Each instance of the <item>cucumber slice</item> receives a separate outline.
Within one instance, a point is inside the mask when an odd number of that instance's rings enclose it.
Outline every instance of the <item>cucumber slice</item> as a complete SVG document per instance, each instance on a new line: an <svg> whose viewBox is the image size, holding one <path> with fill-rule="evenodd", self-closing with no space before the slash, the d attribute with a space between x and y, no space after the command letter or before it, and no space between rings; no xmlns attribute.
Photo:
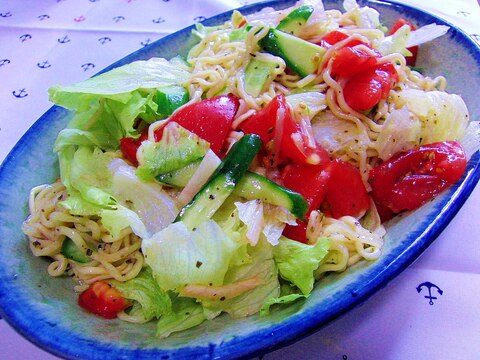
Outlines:
<svg viewBox="0 0 480 360"><path fill-rule="evenodd" d="M284 32L297 36L299 36L304 26L312 14L314 10L313 6L307 5L303 5L289 13L279 24L276 28L277 29Z"/></svg>
<svg viewBox="0 0 480 360"><path fill-rule="evenodd" d="M261 47L266 51L274 55L281 57L286 63L288 68L295 72L302 77L312 74L316 71L321 61L326 49L313 43L309 42L290 34L288 34L277 29L270 29L267 35L259 42Z"/></svg>
<svg viewBox="0 0 480 360"><path fill-rule="evenodd" d="M184 88L180 86L173 85L173 86L162 87L157 89L156 96L156 102L158 106L158 111L164 119L169 116L178 108L189 101L189 96L188 91Z"/></svg>
<svg viewBox="0 0 480 360"><path fill-rule="evenodd" d="M77 246L73 240L67 237L66 237L63 242L61 252L66 258L73 260L80 263L87 263L89 262L93 260L88 256ZM86 251L91 251L91 249L86 249Z"/></svg>
<svg viewBox="0 0 480 360"><path fill-rule="evenodd" d="M308 209L308 203L299 193L279 185L264 177L255 173L247 172L242 178L233 192L233 194L240 196L249 200L259 199L263 202L279 206L283 206L299 219L303 219Z"/></svg>
<svg viewBox="0 0 480 360"><path fill-rule="evenodd" d="M201 223L211 218L218 209L232 192L248 168L261 147L261 138L257 135L249 134L244 136L234 145L210 179L188 204L183 207L180 212L175 221L183 221L189 230L195 228Z"/></svg>
<svg viewBox="0 0 480 360"><path fill-rule="evenodd" d="M182 168L171 172L159 175L156 178L159 182L170 185L178 187L185 187L189 181L193 176L197 170L202 160L198 160L189 164Z"/></svg>
<svg viewBox="0 0 480 360"><path fill-rule="evenodd" d="M264 61L256 58L252 58L246 68L245 73L245 89L250 95L254 97L258 97L262 91L267 81L273 76L273 72L276 66L276 64L268 61Z"/></svg>

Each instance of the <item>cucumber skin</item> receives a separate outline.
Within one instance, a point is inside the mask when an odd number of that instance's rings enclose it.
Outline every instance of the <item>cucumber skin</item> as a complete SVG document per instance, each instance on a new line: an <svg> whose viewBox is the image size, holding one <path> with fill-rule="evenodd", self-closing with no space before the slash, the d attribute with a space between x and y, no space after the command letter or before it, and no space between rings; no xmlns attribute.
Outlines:
<svg viewBox="0 0 480 360"><path fill-rule="evenodd" d="M244 136L236 143L233 146L209 180L188 204L183 207L174 222L181 221L186 222L186 226L192 229L211 217L233 191L235 187L242 177L248 168L261 147L262 141L258 135L250 134Z"/></svg>
<svg viewBox="0 0 480 360"><path fill-rule="evenodd" d="M303 196L294 191L277 184L269 179L255 173L249 172L247 171L233 191L235 195L241 196L249 200L259 199L267 203L279 206L283 206L299 219L303 220L309 205Z"/></svg>
<svg viewBox="0 0 480 360"><path fill-rule="evenodd" d="M87 263L91 261L93 259L91 259L79 249L75 243L70 238L66 237L63 242L61 250L61 253L67 258L80 263Z"/></svg>
<svg viewBox="0 0 480 360"><path fill-rule="evenodd" d="M301 30L312 14L314 10L313 6L309 5L304 5L294 10L290 13L282 20L280 22L276 29L280 30L284 32L298 36Z"/></svg>

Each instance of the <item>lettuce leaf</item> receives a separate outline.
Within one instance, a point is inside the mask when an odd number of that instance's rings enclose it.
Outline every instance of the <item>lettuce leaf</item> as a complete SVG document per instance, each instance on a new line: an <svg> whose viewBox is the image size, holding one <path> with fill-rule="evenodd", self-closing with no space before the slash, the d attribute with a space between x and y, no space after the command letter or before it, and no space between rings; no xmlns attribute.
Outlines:
<svg viewBox="0 0 480 360"><path fill-rule="evenodd" d="M299 288L303 294L309 294L313 288L314 280L314 276L313 272L317 269L321 261L328 253L330 242L329 238L321 238L313 245L305 244L282 237L280 240L279 245L273 248L273 253L275 261L278 267L278 271L283 278L291 282Z"/></svg>
<svg viewBox="0 0 480 360"><path fill-rule="evenodd" d="M142 250L145 256L145 261L152 269L156 279L163 290L179 290L188 284L203 285L222 285L232 257L239 246L236 242L230 239L214 221L207 221L202 223L195 229L190 232L182 221L170 225L150 238L144 239L142 243Z"/></svg>
<svg viewBox="0 0 480 360"><path fill-rule="evenodd" d="M147 321L172 313L172 303L168 294L160 289L160 288L153 277L151 269L146 267L134 278L125 282L113 281L113 285L120 291L123 297L134 301L138 304L134 311L140 312L144 320Z"/></svg>
<svg viewBox="0 0 480 360"><path fill-rule="evenodd" d="M172 312L161 317L157 324L157 336L161 338L165 338L171 335L172 333L182 331L196 326L204 322L207 318L201 305L193 299L187 298L177 297L172 300Z"/></svg>

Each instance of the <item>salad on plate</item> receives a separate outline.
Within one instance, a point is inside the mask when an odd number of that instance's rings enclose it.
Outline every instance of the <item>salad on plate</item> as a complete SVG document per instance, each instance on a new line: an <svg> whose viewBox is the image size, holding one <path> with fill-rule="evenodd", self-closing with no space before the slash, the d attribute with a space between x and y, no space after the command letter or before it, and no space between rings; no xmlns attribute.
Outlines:
<svg viewBox="0 0 480 360"><path fill-rule="evenodd" d="M268 8L247 17L235 10L228 22L214 27L197 24L194 34L199 40L186 57L158 58L133 62L73 85L50 87L50 99L73 113L68 126L59 133L54 146L60 166L60 178L56 182L32 188L29 199L30 214L22 226L34 255L51 258L47 271L51 277L71 276L79 305L91 314L140 324L157 320L157 336L165 337L227 313L234 319L254 315L267 316L272 306L284 306L307 297L329 272L341 272L359 262L374 261L381 256L386 234L384 223L402 212L412 211L428 202L462 177L473 146L469 139L479 123L469 121L468 109L460 96L446 92L446 78L425 76L415 63L419 46L448 32L447 26L431 24L418 28L404 18L389 27L382 24L378 11L350 0L343 1L344 11L325 10L320 0L304 0L289 8L278 11Z"/></svg>

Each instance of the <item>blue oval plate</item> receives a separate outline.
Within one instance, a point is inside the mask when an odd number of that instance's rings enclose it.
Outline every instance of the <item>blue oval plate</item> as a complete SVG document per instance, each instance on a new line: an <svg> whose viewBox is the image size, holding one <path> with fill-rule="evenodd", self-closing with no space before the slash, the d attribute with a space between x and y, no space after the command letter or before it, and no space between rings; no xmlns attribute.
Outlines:
<svg viewBox="0 0 480 360"><path fill-rule="evenodd" d="M47 260L33 257L20 227L27 214L27 201L29 190L35 185L53 182L58 175L57 159L50 150L58 132L69 122L69 111L54 106L42 116L22 138L6 159L0 170L0 254L0 301L1 315L22 335L45 350L62 357L96 359L113 358L200 359L239 358L262 354L292 342L314 331L366 299L401 272L421 254L446 226L469 196L480 176L478 151L469 162L467 171L462 180L434 201L416 211L414 215L406 215L389 224L383 256L377 262L358 264L344 273L331 275L317 285L309 299L284 308L275 308L269 317L254 316L236 321L225 315L190 330L173 335L166 339L155 339L155 324L133 325L118 320L106 321L86 314L77 306L70 279L54 279L47 277ZM471 114L479 114L480 50L470 38L450 24L451 29L448 34L422 47L418 63L432 75L444 74L447 78L449 92L461 94L468 106ZM185 54L194 43L190 27L164 38L110 66L107 70L132 61L157 56L169 58L179 54ZM383 23L390 25L400 16L422 25L430 23L445 24L442 20L408 6L382 1L358 1L379 10ZM255 12L268 5L279 9L295 4L293 0L266 2L241 8L244 14ZM205 21L205 25L221 24L231 16L229 11ZM326 8L340 8L341 1L326 0Z"/></svg>

